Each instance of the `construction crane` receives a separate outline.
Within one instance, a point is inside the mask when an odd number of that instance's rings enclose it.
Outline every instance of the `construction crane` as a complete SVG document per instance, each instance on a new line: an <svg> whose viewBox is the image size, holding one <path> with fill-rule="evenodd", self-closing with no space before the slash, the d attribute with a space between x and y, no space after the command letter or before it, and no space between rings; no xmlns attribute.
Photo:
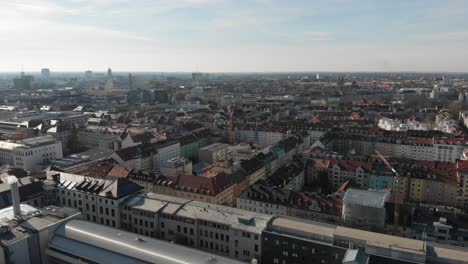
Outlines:
<svg viewBox="0 0 468 264"><path fill-rule="evenodd" d="M397 230L399 223L399 206L400 186L400 182L401 178L400 175L378 150L379 149L375 149L375 152L378 156L390 170L391 170L395 177L396 190L395 197L395 201L394 220L394 229Z"/></svg>

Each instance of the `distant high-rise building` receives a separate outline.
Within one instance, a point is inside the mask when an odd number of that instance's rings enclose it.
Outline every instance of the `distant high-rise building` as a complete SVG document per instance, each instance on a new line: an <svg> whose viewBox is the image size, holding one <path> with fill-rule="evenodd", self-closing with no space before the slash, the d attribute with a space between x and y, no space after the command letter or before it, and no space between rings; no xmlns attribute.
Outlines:
<svg viewBox="0 0 468 264"><path fill-rule="evenodd" d="M320 78L319 73L317 73L316 76L316 80L319 80Z"/></svg>
<svg viewBox="0 0 468 264"><path fill-rule="evenodd" d="M42 68L44 69L41 69L41 74L42 78L46 79L50 78L50 69L46 68Z"/></svg>
<svg viewBox="0 0 468 264"><path fill-rule="evenodd" d="M104 89L104 90L108 90L109 91L114 89L113 82L113 81L111 78L109 79L105 82Z"/></svg>
<svg viewBox="0 0 468 264"><path fill-rule="evenodd" d="M90 70L86 70L88 71L85 71L85 77L87 78L91 78L93 74L94 73Z"/></svg>
<svg viewBox="0 0 468 264"><path fill-rule="evenodd" d="M131 91L133 87L131 86L133 85L132 80L132 75L133 74L129 73L129 88Z"/></svg>
<svg viewBox="0 0 468 264"><path fill-rule="evenodd" d="M33 76L29 75L25 75L22 71L20 77L15 78L13 79L14 85L14 89L19 90L29 90L31 89L31 85L33 80Z"/></svg>
<svg viewBox="0 0 468 264"><path fill-rule="evenodd" d="M196 72L192 73L192 80L196 81L200 80L204 78L204 74L199 72Z"/></svg>
<svg viewBox="0 0 468 264"><path fill-rule="evenodd" d="M167 91L161 89L157 89L155 90L154 91L154 99L156 102L163 103L168 103L169 99L169 93L168 95Z"/></svg>
<svg viewBox="0 0 468 264"><path fill-rule="evenodd" d="M345 81L344 79L345 78L341 76L339 77L338 78L338 83L337 81L338 85L343 85Z"/></svg>
<svg viewBox="0 0 468 264"><path fill-rule="evenodd" d="M113 79L112 71L110 67L109 67L107 71L107 78L110 79L108 80Z"/></svg>

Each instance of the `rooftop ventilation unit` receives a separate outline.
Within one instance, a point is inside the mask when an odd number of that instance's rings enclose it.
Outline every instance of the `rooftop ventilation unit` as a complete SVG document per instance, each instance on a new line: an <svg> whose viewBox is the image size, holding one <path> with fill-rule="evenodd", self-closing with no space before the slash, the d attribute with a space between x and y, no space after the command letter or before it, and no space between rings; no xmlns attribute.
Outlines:
<svg viewBox="0 0 468 264"><path fill-rule="evenodd" d="M19 194L18 183L18 179L14 176L9 176L5 178L6 182L10 185L10 189L11 193L14 216L17 220L20 220L21 218L20 197Z"/></svg>

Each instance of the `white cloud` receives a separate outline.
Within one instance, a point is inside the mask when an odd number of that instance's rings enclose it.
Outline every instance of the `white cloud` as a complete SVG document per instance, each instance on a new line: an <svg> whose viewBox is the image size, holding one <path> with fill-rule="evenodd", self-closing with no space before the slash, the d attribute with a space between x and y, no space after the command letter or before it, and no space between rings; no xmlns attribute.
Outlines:
<svg viewBox="0 0 468 264"><path fill-rule="evenodd" d="M22 0L16 0L12 1L0 1L0 14L14 16L12 15L21 16L27 15L29 17L42 17L52 15L58 13L68 13L72 12L72 10L59 5L54 4L48 1L42 0L34 0L30 1Z"/></svg>
<svg viewBox="0 0 468 264"><path fill-rule="evenodd" d="M110 11L138 14L139 10L148 9L154 12L168 12L175 9L210 4L221 0L144 1L132 10L127 10L123 7L111 7L117 2L121 4L131 3L135 0L69 0L67 5L57 5L44 0L0 1L0 71L8 71L19 69L23 63L26 71L36 71L43 67L49 67L53 70L75 70L82 71L86 69L105 70L108 65L118 71L193 71L198 64L201 71L399 71L403 70L418 71L466 71L468 67L468 51L463 44L468 43L468 32L463 31L415 35L407 45L377 44L362 45L314 40L333 40L339 33L312 30L299 33L277 30L276 25L281 25L288 16L276 16L269 14L257 15L251 11L239 11L235 13L220 12L211 25L214 29L227 34L236 29L268 34L278 38L300 39L285 46L247 43L231 48L216 43L215 48L195 48L189 44L194 39L188 39L184 48L164 47L158 45L160 36L149 34L140 34L96 26L80 24L80 16L87 12L97 15L109 6ZM61 22L61 16L78 16L73 24ZM291 10L291 15L296 14L297 10Z"/></svg>
<svg viewBox="0 0 468 264"><path fill-rule="evenodd" d="M154 14L163 14L177 9L192 8L190 7L201 6L220 2L223 0L137 0L139 1L131 0L68 0L69 3L75 3L75 9L91 14L102 14L103 12L118 13L131 13L138 17L141 14L150 12Z"/></svg>
<svg viewBox="0 0 468 264"><path fill-rule="evenodd" d="M101 59L103 65L107 65L110 58L122 56L122 54L138 52L138 49L154 46L156 42L152 39L138 34L85 25L60 23L52 18L57 13L63 14L67 9L46 4L42 6L36 2L30 5L25 5L19 2L9 3L8 9L4 9L5 3L0 4L0 13L2 17L0 25L0 56L2 60L0 71L10 71L16 69L18 65L25 64L25 70L34 70L45 65L56 68L69 69L98 65Z"/></svg>

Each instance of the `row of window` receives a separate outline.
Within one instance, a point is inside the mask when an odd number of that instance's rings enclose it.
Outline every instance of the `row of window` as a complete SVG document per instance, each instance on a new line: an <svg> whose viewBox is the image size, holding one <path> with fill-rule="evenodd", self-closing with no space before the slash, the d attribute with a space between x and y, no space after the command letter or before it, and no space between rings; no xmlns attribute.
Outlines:
<svg viewBox="0 0 468 264"><path fill-rule="evenodd" d="M201 226L205 226L219 229L229 231L229 226L227 225L220 224L206 221L204 220L200 220L199 223Z"/></svg>
<svg viewBox="0 0 468 264"><path fill-rule="evenodd" d="M199 235L202 236L212 239L220 240L222 241L229 242L229 235L220 234L216 232L205 230L200 229L199 231Z"/></svg>
<svg viewBox="0 0 468 264"><path fill-rule="evenodd" d="M66 195L75 197L80 198L82 197L82 195L81 193L66 191L63 189L62 188L61 193L62 195ZM99 203L103 203L104 200L104 204L108 204L112 206L114 206L117 202L112 200L100 198L98 198ZM89 198L90 197L93 202L95 199L95 197L91 195L90 196L86 195L84 195L84 197L87 201Z"/></svg>
<svg viewBox="0 0 468 264"><path fill-rule="evenodd" d="M191 224L193 224L196 222L192 219L188 219L186 218L173 215L161 214L160 217L164 219L167 219L176 221L183 222Z"/></svg>
<svg viewBox="0 0 468 264"><path fill-rule="evenodd" d="M82 200L73 200L73 206L71 199L62 198L62 203L63 205L67 205L70 207L79 208L81 212ZM104 214L104 211L106 216L109 216L109 212L111 217L114 217L115 215L115 209L111 208L110 211L108 207L104 208L103 206L99 206L99 212L100 214ZM96 209L94 204L92 204L91 207L93 213L96 212ZM85 207L88 212L90 209L90 207L88 203L85 203ZM57 197L58 202L59 201L59 197Z"/></svg>
<svg viewBox="0 0 468 264"><path fill-rule="evenodd" d="M211 242L201 239L199 241L199 247L202 248L219 251L223 253L229 254L229 246L220 245L211 241Z"/></svg>

